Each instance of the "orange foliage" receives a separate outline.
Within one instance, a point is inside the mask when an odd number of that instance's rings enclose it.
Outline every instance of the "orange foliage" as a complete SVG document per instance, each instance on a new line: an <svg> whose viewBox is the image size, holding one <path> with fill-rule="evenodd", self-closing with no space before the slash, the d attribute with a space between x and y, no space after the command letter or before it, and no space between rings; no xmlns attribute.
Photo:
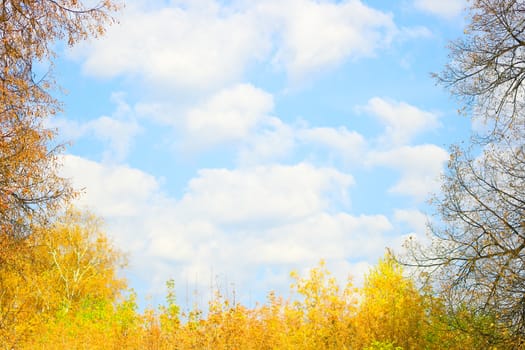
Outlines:
<svg viewBox="0 0 525 350"><path fill-rule="evenodd" d="M55 54L53 50L57 42L65 39L70 46L91 36L100 35L109 19L108 13L116 8L111 0L104 0L95 8L86 7L82 1L74 0L32 1L24 0L3 0L0 5L0 345L6 348L17 347L42 324L46 323L56 309L58 294L63 299L73 299L73 293L65 297L60 289L62 285L55 285L57 272L62 266L49 259L49 248L59 243L50 241L41 234L44 226L71 197L73 193L67 182L57 175L57 156L60 148L52 144L54 132L44 126L45 119L55 114L60 109L59 102L50 94L55 87L51 75L52 61ZM49 71L40 77L33 68L36 63L49 66ZM74 293L81 292L70 288Z"/></svg>
<svg viewBox="0 0 525 350"><path fill-rule="evenodd" d="M57 148L49 145L55 133L43 126L44 119L56 113L59 109L59 103L49 94L55 85L50 78L50 72L38 79L33 67L35 62L46 63L51 67L54 54L53 48L56 41L64 39L71 45L90 36L99 35L108 21L108 12L115 8L111 1L105 0L97 8L87 8L81 1L73 0L39 1L15 0L3 0L0 5L0 201L0 229L2 233L22 238L30 233L30 223L43 216L47 218L61 201L58 199L67 199L70 190L66 182L57 175ZM0 245L0 258L7 247Z"/></svg>

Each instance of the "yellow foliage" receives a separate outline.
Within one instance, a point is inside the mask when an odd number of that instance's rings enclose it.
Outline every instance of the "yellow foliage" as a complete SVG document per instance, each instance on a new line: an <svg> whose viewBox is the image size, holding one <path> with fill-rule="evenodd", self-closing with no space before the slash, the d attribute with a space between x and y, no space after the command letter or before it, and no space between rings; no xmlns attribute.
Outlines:
<svg viewBox="0 0 525 350"><path fill-rule="evenodd" d="M361 293L362 300L356 320L359 343L357 348L361 348L370 344L374 341L390 342L405 349L424 349L424 335L426 324L426 318L425 309L422 297L411 280L403 276L403 269L388 253L366 277Z"/></svg>
<svg viewBox="0 0 525 350"><path fill-rule="evenodd" d="M318 267L311 270L308 278L300 279L297 274L292 273L295 282L292 286L303 298L294 302L285 309L293 324L298 325L294 335L297 348L310 349L343 349L349 347L353 328L353 318L356 312L357 297L350 280L342 290L326 268L323 260Z"/></svg>
<svg viewBox="0 0 525 350"><path fill-rule="evenodd" d="M443 308L444 304L439 298L419 292L411 279L404 276L402 268L388 254L368 273L363 288L356 288L349 282L341 288L322 262L304 278L293 272L292 295L287 300L271 292L265 303L249 308L223 297L218 291L205 312L196 308L184 314L176 303L174 281L168 281L168 292L165 304L156 309L146 309L142 314L138 313L134 293L122 297L124 283L115 275L121 259L101 233L96 220L90 216L68 211L51 229L37 231L34 240L41 249L36 249L38 259L26 264L21 259L17 266L25 269L31 282L31 288L23 289L23 283L5 269L0 272L0 282L16 285L9 304L2 299L2 318L7 320L9 306L16 311L10 318L15 321L8 330L2 332L2 343L22 349L137 349L166 350L170 349L257 350L286 349L290 350L327 349L405 350L412 349L462 349L495 348L490 338L479 338L468 327L484 327L489 331L492 318L477 316L466 309L460 314L452 315ZM25 299L24 311L15 308ZM83 259L77 260L81 251Z"/></svg>
<svg viewBox="0 0 525 350"><path fill-rule="evenodd" d="M61 291L60 295L62 299L58 302L62 305L63 312L68 312L70 308L74 306L87 297L99 300L113 300L125 286L124 280L117 277L117 268L124 267L125 263L122 254L115 249L101 230L100 223L97 218L89 214L84 214L73 210L69 210L56 221L50 229L45 228L36 230L30 239L34 244L39 254L44 256L48 264L46 270L50 284L53 288Z"/></svg>
<svg viewBox="0 0 525 350"><path fill-rule="evenodd" d="M43 225L54 217L59 209L72 197L72 191L66 180L57 175L57 157L60 147L51 144L55 131L45 128L45 119L57 113L60 108L59 102L49 94L55 88L50 74L40 77L33 69L35 63L48 64L51 71L56 41L66 39L69 44L100 34L109 19L108 13L116 8L111 1L105 0L96 8L87 8L82 1L72 0L39 1L17 0L2 0L0 8L0 346L7 348L17 348L43 324L47 324L49 319L57 308L57 303L63 296L58 297L60 287L54 285L56 272L47 250L39 243L46 243L48 248L54 245L40 237L31 237L35 226ZM94 286L87 289L95 290Z"/></svg>
<svg viewBox="0 0 525 350"><path fill-rule="evenodd" d="M79 213L73 210L69 210L48 227L35 228L32 234L22 241L5 235L3 244L11 244L6 251L12 252L0 267L0 344L17 348L27 340L37 334L47 337L47 330L54 329L51 325L69 318L69 314L85 316L88 309L93 317L104 318L104 312L114 314L109 308L116 308L114 304L126 285L124 280L118 277L118 270L124 263L122 255L116 251L100 229L100 224L92 215Z"/></svg>

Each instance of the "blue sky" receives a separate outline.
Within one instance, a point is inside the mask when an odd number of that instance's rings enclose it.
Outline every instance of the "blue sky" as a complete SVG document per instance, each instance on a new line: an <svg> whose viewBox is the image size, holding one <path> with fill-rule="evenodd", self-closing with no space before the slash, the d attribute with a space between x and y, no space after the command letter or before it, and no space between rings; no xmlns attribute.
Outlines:
<svg viewBox="0 0 525 350"><path fill-rule="evenodd" d="M129 0L104 37L64 51L56 65L56 80L68 92L60 97L64 102L64 113L49 123L59 129L59 141L72 141L63 158L62 174L85 192L76 204L101 216L112 239L129 257L130 265L126 273L139 294L162 295L165 280L173 278L178 286L179 300L195 298L188 290L199 290L199 298L206 299L210 284L229 289L234 284L239 298L248 303L263 299L268 290L285 291L289 283L288 274L292 269L304 271L323 259L338 278L353 275L359 284L364 272L390 247L399 250L406 236L424 237L429 194L439 190L439 176L445 168L450 144L468 138L471 121L457 114L458 105L443 87L436 86L429 73L439 72L447 61L446 42L461 35L464 27L463 1L457 0L344 1L316 0L188 0L154 1Z"/></svg>

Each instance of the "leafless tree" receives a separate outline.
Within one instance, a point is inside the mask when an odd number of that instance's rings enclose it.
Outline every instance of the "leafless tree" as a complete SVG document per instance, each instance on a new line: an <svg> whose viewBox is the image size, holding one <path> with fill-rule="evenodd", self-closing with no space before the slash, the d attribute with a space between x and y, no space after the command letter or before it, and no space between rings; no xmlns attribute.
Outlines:
<svg viewBox="0 0 525 350"><path fill-rule="evenodd" d="M523 138L525 119L523 115L525 92L523 83L525 79L525 2L521 0L470 0L469 14L470 22L466 27L464 37L450 44L450 61L443 72L435 75L439 82L449 87L452 93L462 101L466 112L491 127L482 135L486 137L488 142L497 141L503 138L516 137Z"/></svg>
<svg viewBox="0 0 525 350"><path fill-rule="evenodd" d="M497 319L496 326L507 333L512 340L512 347L524 346L525 339L525 108L525 1L513 0L470 0L468 12L470 20L463 38L451 43L450 62L442 73L436 75L439 82L449 87L453 95L462 101L465 112L477 122L476 130L469 144L452 147L448 170L443 178L442 192L432 199L440 219L429 228L434 239L430 247L421 247L412 241L409 263L425 268L434 282L438 281L441 294L447 299L452 310L459 305L466 305L476 312L495 315Z"/></svg>

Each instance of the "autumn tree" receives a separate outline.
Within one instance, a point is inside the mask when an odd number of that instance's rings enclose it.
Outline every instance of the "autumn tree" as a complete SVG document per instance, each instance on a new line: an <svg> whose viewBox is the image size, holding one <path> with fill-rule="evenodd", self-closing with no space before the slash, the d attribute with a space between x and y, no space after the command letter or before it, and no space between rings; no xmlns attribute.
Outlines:
<svg viewBox="0 0 525 350"><path fill-rule="evenodd" d="M35 232L31 240L37 249L42 250L40 254L44 255L48 262L47 270L51 279L50 283L61 297L60 304L64 313L87 298L109 300L114 300L125 286L124 280L118 277L118 270L126 265L123 256L111 243L101 228L100 220L91 214L69 209L52 224L51 228L42 228Z"/></svg>
<svg viewBox="0 0 525 350"><path fill-rule="evenodd" d="M58 152L60 148L51 144L55 131L45 128L45 119L60 111L60 104L50 93L56 88L52 78L52 64L59 41L72 45L81 40L101 34L110 19L109 12L115 9L113 3L105 0L94 7L88 7L78 0L3 0L0 4L0 266L2 270L0 278L0 333L13 339L24 333L9 325L22 326L29 306L44 299L22 292L33 287L36 280L30 272L38 268L31 243L23 239L28 237L35 226L42 226L52 217L55 210L71 196L72 192L67 182L58 176ZM39 75L34 66L49 66L48 73ZM35 314L33 309L29 314Z"/></svg>
<svg viewBox="0 0 525 350"><path fill-rule="evenodd" d="M119 276L119 269L126 263L123 255L116 249L103 232L99 220L92 215L70 209L64 214L55 219L52 224L41 227L35 227L32 234L20 243L19 254L11 255L11 260L6 264L0 264L0 343L17 348L29 340L36 334L46 335L52 339L58 333L71 331L71 327L82 325L86 326L89 320L105 319L107 315L114 315L116 304L126 287L125 280Z"/></svg>
<svg viewBox="0 0 525 350"><path fill-rule="evenodd" d="M85 347L92 349L107 349L111 343L128 344L127 338L134 332L137 318L133 297L125 299L126 281L119 275L126 262L122 253L115 248L102 229L101 221L91 214L69 209L66 213L53 222L50 228L44 227L35 231L28 240L32 243L43 267L40 273L40 293L49 305L48 315L37 333L27 344L27 348L44 347L74 348Z"/></svg>
<svg viewBox="0 0 525 350"><path fill-rule="evenodd" d="M505 345L516 348L523 345L525 330L525 117L524 113L525 45L525 2L513 0L471 0L469 10L470 21L465 31L465 37L451 44L451 61L438 79L449 86L453 94L462 100L466 109L477 125L472 144L453 146L447 172L443 179L442 191L433 200L441 219L430 229L435 238L432 247L428 249L412 246L412 262L430 272L434 282L439 280L443 294L451 311L459 311L466 306L478 318L498 316L494 322L501 332L478 328L479 334L491 338L496 334L510 333L513 343ZM507 336L499 340L508 342Z"/></svg>
<svg viewBox="0 0 525 350"><path fill-rule="evenodd" d="M412 280L404 276L402 267L390 254L386 255L367 275L361 293L362 299L360 304L356 322L358 344L358 349L369 345L371 349L379 348L372 345L377 344L391 344L391 348L394 349L394 345L406 350L411 349L420 349L426 347L424 334L427 327L427 318L423 296L419 292Z"/></svg>
<svg viewBox="0 0 525 350"><path fill-rule="evenodd" d="M327 269L324 261L321 261L317 267L310 270L309 275L302 278L294 271L291 275L294 280L291 288L299 294L299 298L285 309L286 317L292 331L290 336L292 340L293 348L310 349L339 349L349 347L353 334L353 325L352 318L356 312L357 300L356 290L349 279L345 285L341 287Z"/></svg>
<svg viewBox="0 0 525 350"><path fill-rule="evenodd" d="M29 233L30 223L52 210L71 193L70 189L66 181L57 175L57 147L50 145L55 132L45 127L44 122L46 118L55 114L60 110L60 103L50 94L55 87L52 77L52 66L58 41L65 41L68 45L72 45L91 36L96 36L103 33L105 24L110 21L109 12L115 9L115 5L109 0L104 0L94 7L89 7L81 1L75 0L3 0L0 5L0 215L1 242L5 245L6 236L24 237ZM48 73L39 75L34 68L36 64L49 67Z"/></svg>

